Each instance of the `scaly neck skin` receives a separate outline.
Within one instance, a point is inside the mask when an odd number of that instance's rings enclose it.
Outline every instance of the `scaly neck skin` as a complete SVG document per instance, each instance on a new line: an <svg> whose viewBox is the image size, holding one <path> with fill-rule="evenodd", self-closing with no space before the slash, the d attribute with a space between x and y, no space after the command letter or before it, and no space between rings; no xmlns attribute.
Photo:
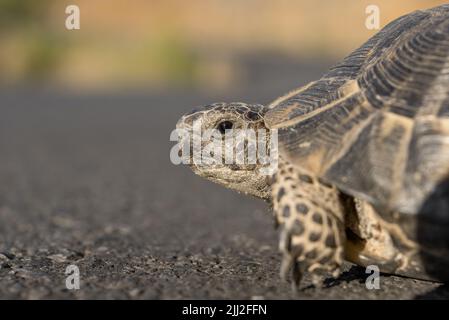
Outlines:
<svg viewBox="0 0 449 320"><path fill-rule="evenodd" d="M270 201L271 196L270 192L270 188L268 184L267 183L268 178L261 178L259 183L254 186L250 187L252 188L247 188L243 190L239 190L239 188L231 188L233 189L244 193L261 199L265 201Z"/></svg>

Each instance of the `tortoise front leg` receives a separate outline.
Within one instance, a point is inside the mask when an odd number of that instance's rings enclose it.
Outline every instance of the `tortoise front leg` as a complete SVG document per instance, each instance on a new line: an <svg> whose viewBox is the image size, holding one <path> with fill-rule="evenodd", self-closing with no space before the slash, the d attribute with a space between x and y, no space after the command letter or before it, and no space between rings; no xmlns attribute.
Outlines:
<svg viewBox="0 0 449 320"><path fill-rule="evenodd" d="M317 179L303 172L287 162L280 161L279 169L274 178L271 191L272 195L274 213L277 224L281 227L280 241L279 245L283 256L281 267L281 276L284 280L292 269L294 289L299 286L302 276L306 272L314 272L318 270L324 270L332 272L334 276L338 276L344 255L344 244L345 240L343 207L339 199L339 193L335 188L322 183ZM314 274L314 284L318 284L319 278Z"/></svg>

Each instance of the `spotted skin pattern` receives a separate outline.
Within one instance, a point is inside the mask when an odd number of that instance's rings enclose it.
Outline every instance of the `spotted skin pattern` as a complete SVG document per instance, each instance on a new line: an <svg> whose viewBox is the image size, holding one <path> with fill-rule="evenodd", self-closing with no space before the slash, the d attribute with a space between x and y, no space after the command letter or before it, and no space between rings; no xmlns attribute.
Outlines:
<svg viewBox="0 0 449 320"><path fill-rule="evenodd" d="M293 283L295 287L299 285L303 273L321 270L332 272L334 276L338 276L340 267L344 258L344 244L345 240L344 225L344 213L337 189L322 182L281 159L279 169L272 180L271 190L273 202L273 211L277 225L281 226L281 233L279 246L283 256L281 268L281 276L284 280L292 269ZM318 276L313 280L317 285L320 280Z"/></svg>

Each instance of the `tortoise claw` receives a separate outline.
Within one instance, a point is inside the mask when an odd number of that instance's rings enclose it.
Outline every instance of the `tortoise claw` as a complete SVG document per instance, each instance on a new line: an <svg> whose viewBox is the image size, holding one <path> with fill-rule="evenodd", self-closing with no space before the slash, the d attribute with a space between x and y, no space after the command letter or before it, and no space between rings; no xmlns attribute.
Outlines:
<svg viewBox="0 0 449 320"><path fill-rule="evenodd" d="M281 231L280 244L280 248L283 253L283 257L281 263L280 272L280 276L283 281L287 281L290 271L292 275L292 283L293 291L297 293L303 274L303 268L301 268L301 263L297 261L297 257L290 252L289 248L289 244L291 240L290 237L290 233L285 229Z"/></svg>
<svg viewBox="0 0 449 320"><path fill-rule="evenodd" d="M294 265L292 256L290 254L286 253L285 252L281 262L280 272L280 276L282 280L283 281L287 281L288 277L288 275L293 265Z"/></svg>
<svg viewBox="0 0 449 320"><path fill-rule="evenodd" d="M294 292L298 292L299 286L302 279L303 273L301 269L300 264L299 262L295 262L293 265L292 276L293 274L292 284L293 290Z"/></svg>

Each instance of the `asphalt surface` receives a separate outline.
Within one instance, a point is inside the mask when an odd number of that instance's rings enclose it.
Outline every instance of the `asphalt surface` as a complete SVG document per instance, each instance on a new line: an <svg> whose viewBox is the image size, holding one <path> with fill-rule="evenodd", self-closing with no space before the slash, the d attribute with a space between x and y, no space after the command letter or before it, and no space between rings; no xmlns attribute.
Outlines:
<svg viewBox="0 0 449 320"><path fill-rule="evenodd" d="M289 283L281 282L279 276L280 255L277 250L278 237L267 205L261 201L243 196L201 179L184 167L171 164L168 154L173 143L169 141L169 135L180 115L194 106L217 100L243 100L264 103L296 85L292 81L262 90L266 83L259 82L255 89L219 96L188 92L153 93L129 92L102 94L75 94L53 89L1 89L0 98L0 299L210 299L380 299L449 298L449 288L440 284L392 276L381 275L379 290L367 290L365 269L348 264L339 279L327 279L322 288L312 287L310 278L306 276L298 293L293 293ZM80 290L70 290L65 287L67 265L74 264L80 269ZM298 85L320 72L305 70Z"/></svg>

